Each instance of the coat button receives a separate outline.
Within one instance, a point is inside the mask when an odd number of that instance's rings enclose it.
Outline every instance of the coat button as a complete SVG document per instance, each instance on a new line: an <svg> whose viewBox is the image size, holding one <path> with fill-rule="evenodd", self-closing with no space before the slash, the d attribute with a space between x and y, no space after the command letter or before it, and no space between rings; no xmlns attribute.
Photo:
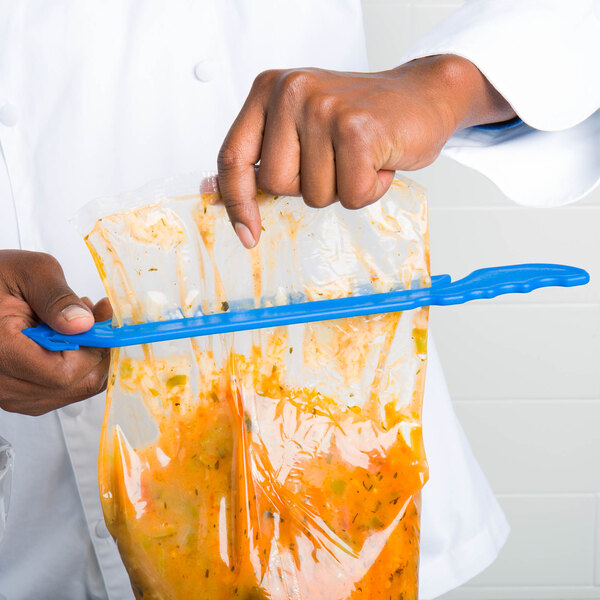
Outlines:
<svg viewBox="0 0 600 600"><path fill-rule="evenodd" d="M83 410L83 402L79 401L68 405L62 408L62 412L67 416L73 418L79 416Z"/></svg>
<svg viewBox="0 0 600 600"><path fill-rule="evenodd" d="M18 112L17 107L13 104L8 102L0 106L0 123L8 127L12 127L17 124L18 120Z"/></svg>
<svg viewBox="0 0 600 600"><path fill-rule="evenodd" d="M95 530L95 534L98 538L103 539L107 539L110 537L110 533L104 521L102 520L96 522L96 524L94 530Z"/></svg>
<svg viewBox="0 0 600 600"><path fill-rule="evenodd" d="M202 82L208 82L215 78L215 63L211 60L207 59L197 63L194 68L194 74L197 79Z"/></svg>

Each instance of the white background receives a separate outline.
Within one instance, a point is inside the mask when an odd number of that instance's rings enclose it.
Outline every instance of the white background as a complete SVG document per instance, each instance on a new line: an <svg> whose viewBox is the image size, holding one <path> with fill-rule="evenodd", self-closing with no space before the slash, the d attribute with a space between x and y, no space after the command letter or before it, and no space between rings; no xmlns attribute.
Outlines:
<svg viewBox="0 0 600 600"><path fill-rule="evenodd" d="M558 262L587 268L593 280L584 288L542 290L529 295L514 296L452 308L432 309L431 321L457 413L473 448L505 510L512 527L510 539L495 564L470 583L444 598L466 600L600 599L600 433L600 188L575 205L557 209L523 209L512 204L482 176L443 158L428 168L408 175L427 187L431 210L431 241L432 273L461 276L479 267L520 262ZM410 43L463 3L458 1L363 0L371 69L378 70L393 67Z"/></svg>

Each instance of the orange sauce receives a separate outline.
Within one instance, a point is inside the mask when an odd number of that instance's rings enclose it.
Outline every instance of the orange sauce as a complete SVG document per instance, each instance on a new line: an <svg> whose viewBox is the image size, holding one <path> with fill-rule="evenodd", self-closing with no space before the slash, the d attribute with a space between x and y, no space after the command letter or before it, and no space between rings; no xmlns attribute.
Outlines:
<svg viewBox="0 0 600 600"><path fill-rule="evenodd" d="M408 441L401 431L402 424L413 420L410 415L389 412L378 422L358 407L344 406L308 387L287 387L277 354L289 351L285 336L275 329L266 347L280 347L274 356L264 356L256 346L249 357L231 354L223 368L209 367L200 397L191 402L188 377L154 361L125 359L119 363L112 388L137 389L154 401L159 393L164 409L152 411L159 429L157 441L141 449L131 448L118 428L104 429L100 478L102 502L108 526L119 545L138 599L320 599L417 599L419 523L419 492L426 475L419 425L413 428ZM260 401L285 435L289 428L326 431L330 442L319 447L310 446L275 465L262 429L266 422L250 412ZM353 461L342 444L345 435L358 441L364 461Z"/></svg>
<svg viewBox="0 0 600 600"><path fill-rule="evenodd" d="M188 355L164 357L153 345L144 345L142 354L113 350L100 452L99 482L105 521L119 548L138 600L416 600L418 592L420 490L428 477L421 433L421 405L425 376L428 309L424 307L406 315L410 329L400 314L359 317L306 325L300 347L292 346L286 327L252 333L252 350L244 354L234 351L233 337L215 337L214 346L227 345L226 358L214 358L212 337L205 343L192 339ZM200 300L204 313L229 310L224 284L215 259L218 194L203 194L189 214L196 228L189 239L176 211L164 210L161 203L99 220L87 241L115 311L115 323L143 322L148 315L114 243L117 239L128 262L128 243L138 244L142 251L160 249L175 256L178 297L184 315L193 312L182 258L191 247L208 262L198 266L202 280L212 278L214 288ZM134 448L124 425L113 422L114 408L126 406L136 418L145 410L157 429L152 440ZM254 304L259 307L264 290L262 270L270 271L273 257L260 247L250 253ZM326 372L332 381L341 382L342 391L328 393L310 380L299 383L290 359L300 353L296 372ZM344 296L353 291L351 279L330 282L329 287L304 290L310 299ZM375 290L386 291L391 279L371 259L363 261ZM392 273L408 286L424 259L417 254L407 256L400 273ZM402 221L390 218L381 224L381 235L402 236ZM289 238L295 243L298 228L293 211L277 217L289 225ZM426 204L420 217L413 217L424 230L423 251L428 264ZM408 189L406 183L394 182L396 190ZM392 349L397 333L402 349ZM131 397L143 407L127 407Z"/></svg>

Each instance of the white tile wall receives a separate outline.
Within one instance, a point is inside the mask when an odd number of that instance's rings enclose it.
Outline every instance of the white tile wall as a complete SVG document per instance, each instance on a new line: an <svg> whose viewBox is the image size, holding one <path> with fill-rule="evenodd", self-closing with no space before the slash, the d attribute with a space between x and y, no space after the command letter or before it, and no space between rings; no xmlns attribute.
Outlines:
<svg viewBox="0 0 600 600"><path fill-rule="evenodd" d="M440 597L439 600L585 600L596 600L600 598L597 586L577 585L562 585L544 586L540 585L530 586L512 586L508 585L494 586L478 586L466 585L459 589Z"/></svg>
<svg viewBox="0 0 600 600"><path fill-rule="evenodd" d="M397 66L399 58L409 46L412 32L411 22L412 8L409 3L402 3L389 0L383 1L363 2L363 15L366 31L370 65L372 70L384 70Z"/></svg>
<svg viewBox="0 0 600 600"><path fill-rule="evenodd" d="M465 3L461 0L431 1L423 1L416 0L411 3L412 5L413 14L411 42L416 40L436 25L440 21L451 13L458 7Z"/></svg>
<svg viewBox="0 0 600 600"><path fill-rule="evenodd" d="M363 0L363 8L370 64L372 70L383 70L398 66L398 58L404 53L411 43L436 24L458 7L464 3L460 0L432 1L417 0L412 2L397 0Z"/></svg>
<svg viewBox="0 0 600 600"><path fill-rule="evenodd" d="M599 400L543 400L503 399L486 402L476 401L456 401L455 408L463 427L468 431L471 445L495 491L501 494L509 494L515 490L525 494L551 494L594 493L600 489L600 436L598 430Z"/></svg>
<svg viewBox="0 0 600 600"><path fill-rule="evenodd" d="M472 582L485 586L530 586L543 585L547 586L594 585L594 554L595 538L592 524L595 520L596 505L594 496L571 495L567 494L560 496L543 495L535 496L518 495L501 497L501 503L513 527L513 531L503 551L495 563Z"/></svg>
<svg viewBox="0 0 600 600"><path fill-rule="evenodd" d="M457 276L483 266L524 262L554 262L577 265L591 272L600 272L600 238L597 234L600 220L600 205L549 209L528 209L520 207L439 207L438 198L442 191L430 192L431 210L432 267L436 273L451 272ZM592 279L588 285L570 289L560 288L550 288L538 291L530 295L512 295L499 297L493 302L508 303L555 302L600 302L600 280ZM415 178L421 181L420 174L413 174ZM469 193L469 187L462 187Z"/></svg>
<svg viewBox="0 0 600 600"><path fill-rule="evenodd" d="M434 334L443 359L447 379L454 398L481 400L503 398L558 398L566 400L573 398L600 398L600 336L600 311L596 305L563 305L552 303L539 304L501 305L479 301L460 307L433 308L431 312L431 330Z"/></svg>
<svg viewBox="0 0 600 600"><path fill-rule="evenodd" d="M475 453L494 488L512 526L511 536L496 562L474 580L445 596L449 600L600 600L600 235L600 188L574 206L551 210L532 210L515 207L486 178L443 157L433 165L410 175L428 188L431 210L432 271L459 276L481 266L535 261L560 262L582 266L591 272L592 282L584 288L567 290L547 289L525 296L516 295L460 308L433 309L431 322L457 412ZM363 0L369 54L372 70L391 68L415 39L460 5L462 1L396 0Z"/></svg>

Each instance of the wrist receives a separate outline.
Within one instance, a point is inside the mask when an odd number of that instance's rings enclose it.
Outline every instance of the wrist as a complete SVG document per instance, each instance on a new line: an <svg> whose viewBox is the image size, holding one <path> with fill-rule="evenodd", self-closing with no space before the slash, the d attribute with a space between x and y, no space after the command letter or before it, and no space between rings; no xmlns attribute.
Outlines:
<svg viewBox="0 0 600 600"><path fill-rule="evenodd" d="M426 101L437 108L445 127L446 140L457 130L473 126L505 121L514 118L516 114L510 105L472 62L462 57L451 54L441 54L413 60L390 71L397 77L403 78L408 76L413 80L419 94L424 95Z"/></svg>
<svg viewBox="0 0 600 600"><path fill-rule="evenodd" d="M477 125L501 122L514 118L517 114L504 98L491 84L479 69L471 61L456 55L449 54L431 57L437 59L436 70L439 88L439 94L442 100L446 104L454 125L454 131Z"/></svg>

